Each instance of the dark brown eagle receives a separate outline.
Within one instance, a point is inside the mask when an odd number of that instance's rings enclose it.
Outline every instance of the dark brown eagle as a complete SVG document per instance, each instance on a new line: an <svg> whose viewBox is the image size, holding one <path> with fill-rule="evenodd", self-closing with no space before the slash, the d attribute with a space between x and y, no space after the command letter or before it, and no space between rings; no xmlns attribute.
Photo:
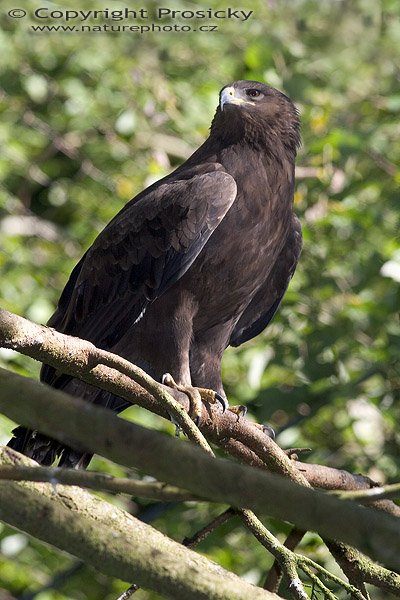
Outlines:
<svg viewBox="0 0 400 600"><path fill-rule="evenodd" d="M193 155L173 172L143 191L126 205L104 229L74 269L48 324L59 331L88 340L102 348L116 353L138 365L159 382L168 372L178 385L213 389L227 406L221 378L221 359L227 345L237 346L259 334L270 322L280 303L295 270L301 249L301 227L293 212L294 168L296 151L300 141L298 112L289 98L278 90L259 82L241 80L226 86L220 91L220 101L207 139ZM8 444L43 464L50 464L60 455L60 466L86 466L90 457L19 426ZM43 365L41 375L43 382L118 412L130 405L124 400L92 387Z"/></svg>

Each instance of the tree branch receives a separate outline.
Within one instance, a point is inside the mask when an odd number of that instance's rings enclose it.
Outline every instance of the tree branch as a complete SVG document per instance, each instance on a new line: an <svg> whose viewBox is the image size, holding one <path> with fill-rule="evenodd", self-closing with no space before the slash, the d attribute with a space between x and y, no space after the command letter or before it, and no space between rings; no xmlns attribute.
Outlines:
<svg viewBox="0 0 400 600"><path fill-rule="evenodd" d="M358 586L365 583L371 584L392 594L397 597L400 597L400 575L381 566L373 563L355 549L338 542L327 541L326 543L328 548L349 580L353 585Z"/></svg>
<svg viewBox="0 0 400 600"><path fill-rule="evenodd" d="M264 583L263 588L272 591L277 592L282 578L282 570L277 560L275 560L266 578ZM283 545L290 550L294 551L296 547L300 542L304 536L305 532L296 528L292 528Z"/></svg>
<svg viewBox="0 0 400 600"><path fill-rule="evenodd" d="M7 311L0 309L0 346L11 348L92 384L122 397L168 419L172 411L164 401L165 395L158 396L160 402L155 399L159 391L167 390L169 398L178 401L184 408L184 412L189 410L189 401L186 395L155 382L144 372L119 356L98 349L89 342L59 333L53 329L38 325ZM368 478L341 470L293 461L289 459L284 451L280 448L253 423L243 417L239 418L228 410L223 415L216 405L204 407L201 419L201 429L206 438L248 464L280 473L301 484L326 489L340 489L347 490L368 489L377 485ZM196 433L197 429L191 420L185 414L185 426L189 436L206 449L207 442L203 443L204 437L199 438ZM380 501L369 504L394 515L400 516L400 507L389 501ZM183 415L180 407L175 414L177 420Z"/></svg>
<svg viewBox="0 0 400 600"><path fill-rule="evenodd" d="M169 417L170 412L159 393L162 386L152 380L142 371L120 357L103 351L82 340L63 335L48 328L41 327L5 311L0 311L0 344L13 348L56 367L62 371L78 377L89 383L110 391L133 402L137 403L165 417ZM311 485L327 489L369 489L377 485L369 479L343 471L320 466L290 461L284 452L254 424L229 412L223 414L213 406L203 410L201 429L207 438L222 447L231 454L252 465L280 473L305 486ZM400 508L388 500L370 502L370 505L395 515L400 515ZM166 388L169 396L173 395L187 411L189 402L185 394ZM147 392L130 378L128 374L143 384L151 393ZM189 433L197 443L202 443L202 438ZM346 561L345 552L341 558L342 562ZM52 429L51 437L57 437ZM66 443L72 443L69 435ZM367 560L364 556L362 564ZM16 418L20 423L23 419Z"/></svg>
<svg viewBox="0 0 400 600"><path fill-rule="evenodd" d="M201 500L201 498L177 487L158 482L148 482L136 479L114 477L107 474L91 471L68 469L56 467L42 467L35 463L35 467L20 465L0 465L0 480L48 482L53 485L60 484L77 486L89 489L114 493L120 493L147 498L164 502L177 502Z"/></svg>
<svg viewBox="0 0 400 600"><path fill-rule="evenodd" d="M250 511L246 509L238 509L237 513L245 525L253 534L256 538L274 557L280 565L284 575L288 582L289 593L296 600L307 600L308 596L305 592L301 581L298 575L296 561L296 555L289 550L274 536L266 529L258 518Z"/></svg>
<svg viewBox="0 0 400 600"><path fill-rule="evenodd" d="M143 371L117 355L99 349L89 342L62 334L51 328L39 325L0 308L0 347L10 348L56 368L64 373L72 375L92 385L99 387L168 419L173 411L174 398L183 405L172 414L191 438L206 449L207 443L186 413L189 409L189 400L185 394L162 385L154 381ZM203 407L201 418L201 429L210 441L218 444L220 439L235 438L245 444L250 443L254 451L263 460L270 470L283 474L303 485L308 485L307 481L281 449L253 423L228 411L221 413L220 407L216 404ZM171 402L167 405L163 400L159 401L154 397L159 390L167 391ZM130 376L120 372L119 367L129 372ZM140 382L136 381L135 372L138 376ZM142 387L148 383L149 389ZM118 368L109 367L110 363ZM208 453L212 453L208 446Z"/></svg>
<svg viewBox="0 0 400 600"><path fill-rule="evenodd" d="M192 548L194 547L202 541L212 532L218 527L222 525L230 519L236 515L235 511L230 507L223 512L189 538L185 538L182 543L185 547Z"/></svg>
<svg viewBox="0 0 400 600"><path fill-rule="evenodd" d="M289 521L301 528L315 530L330 539L338 539L353 546L390 567L395 569L400 567L400 521L389 515L328 496L322 492L305 488L279 476L223 459L211 457L193 445L125 421L104 408L96 406L0 368L0 410L10 418L27 426L41 431L86 452L96 452L123 465L142 469L155 477L172 485L179 485L194 494L213 501L248 507L258 513Z"/></svg>
<svg viewBox="0 0 400 600"><path fill-rule="evenodd" d="M356 500L357 502L369 504L373 502L377 503L377 501L385 500L391 498L400 499L400 483L389 485L372 487L367 489L361 489L353 491L335 491L331 493L343 499Z"/></svg>
<svg viewBox="0 0 400 600"><path fill-rule="evenodd" d="M276 595L251 585L202 556L171 540L156 530L106 502L97 498L78 488L66 488L58 484L56 490L49 484L0 482L0 516L7 523L74 555L106 574L127 581L134 579L140 585L154 590L169 597L184 600L278 599ZM34 465L33 461L5 447L0 452L0 463Z"/></svg>
<svg viewBox="0 0 400 600"><path fill-rule="evenodd" d="M399 486L400 484L383 487L369 477L358 474L352 474L344 470L320 465L296 462L297 467L307 479L308 482L314 487L327 490L335 490L335 495L344 499L350 499L362 503L368 503L369 506L382 510L394 516L400 517L400 507L386 498L390 495L394 497L400 497Z"/></svg>
<svg viewBox="0 0 400 600"><path fill-rule="evenodd" d="M259 541L275 558L279 563L285 576L289 582L289 590L292 596L296 600L307 600L308 596L305 592L298 574L298 569L300 569L310 577L314 584L318 586L328 600L335 600L335 596L324 584L315 572L341 586L357 600L366 600L364 596L353 586L343 581L307 557L296 554L285 545L280 543L277 538L266 529L261 522L251 511L240 509L237 512L246 526L255 536Z"/></svg>
<svg viewBox="0 0 400 600"><path fill-rule="evenodd" d="M181 543L186 547L192 549L207 537L210 533L223 524L235 515L235 511L231 508L229 508L219 515L189 538L185 538ZM116 600L126 600L131 597L134 593L140 589L138 585L134 583Z"/></svg>

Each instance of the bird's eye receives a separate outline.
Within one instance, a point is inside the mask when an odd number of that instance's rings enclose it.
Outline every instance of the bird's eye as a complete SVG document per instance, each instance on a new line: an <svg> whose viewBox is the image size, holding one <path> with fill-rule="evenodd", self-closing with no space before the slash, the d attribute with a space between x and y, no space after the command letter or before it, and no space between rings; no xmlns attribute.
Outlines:
<svg viewBox="0 0 400 600"><path fill-rule="evenodd" d="M260 96L261 94L261 92L259 90L255 89L246 89L246 94L248 97L255 98Z"/></svg>

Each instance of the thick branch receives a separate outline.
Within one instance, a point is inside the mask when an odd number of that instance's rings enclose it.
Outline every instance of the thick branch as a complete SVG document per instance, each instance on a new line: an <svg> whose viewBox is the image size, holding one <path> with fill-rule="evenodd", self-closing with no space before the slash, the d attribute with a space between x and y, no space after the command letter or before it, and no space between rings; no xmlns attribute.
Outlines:
<svg viewBox="0 0 400 600"><path fill-rule="evenodd" d="M358 474L352 474L344 470L320 465L296 462L297 467L303 474L311 485L315 487L327 490L339 490L336 495L341 498L355 500L361 503L368 503L368 505L398 517L400 517L400 507L393 502L387 499L390 494L394 494L390 497L400 497L399 484L391 486L382 487L377 483L368 477Z"/></svg>
<svg viewBox="0 0 400 600"><path fill-rule="evenodd" d="M183 394L165 387L151 379L146 373L119 356L99 349L89 342L59 333L53 329L39 325L4 310L0 310L0 346L13 349L33 358L55 367L63 372L77 377L88 383L102 388L169 419L172 413L190 437L206 450L211 453L206 441L179 405L174 400L171 395L178 399L187 411L189 407L188 398ZM219 438L234 435L251 441L272 470L286 474L300 483L307 485L306 480L293 467L283 451L249 421L241 418L241 427L236 416L228 411L222 415L217 405L213 407L203 407L201 422L203 431L210 435L210 439L218 443Z"/></svg>
<svg viewBox="0 0 400 600"><path fill-rule="evenodd" d="M0 369L0 411L12 419L34 429L40 429L44 433L85 451L98 453L125 466L140 468L157 478L173 485L178 485L201 497L235 506L244 506L262 514L289 521L301 528L315 530L328 538L342 540L394 569L400 568L400 521L389 515L356 505L298 485L284 478L226 460L213 458L191 444L146 429L125 421L103 408L94 406L31 380Z"/></svg>
<svg viewBox="0 0 400 600"><path fill-rule="evenodd" d="M384 511L400 518L400 507L393 502L387 499L380 499L382 494L374 492L381 489L378 483L366 476L351 473L342 469L338 469L322 465L305 463L298 461L293 461L293 465L301 472L311 486L317 488L327 490L347 490L350 492L353 490L370 490L371 495L368 499L368 506ZM223 437L223 430L217 444L223 448L230 454L243 462L255 467L263 469L267 468L267 464L256 453L241 442L236 439ZM338 493L339 497L356 500L361 503L367 502L364 496L347 498L345 493ZM243 421L241 421L239 428L243 427Z"/></svg>
<svg viewBox="0 0 400 600"><path fill-rule="evenodd" d="M132 403L137 404L169 419L174 398L180 402L186 411L190 408L187 395L161 385L154 381L143 371L117 355L99 349L89 342L62 334L50 328L42 326L4 310L0 310L0 347L10 348L50 365L65 373L75 376L92 385L100 387L117 395ZM283 450L251 422L228 411L223 414L217 405L204 407L201 417L201 429L210 441L217 443L221 440L233 437L246 444L250 444L255 453L263 460L270 470L286 475L301 484L308 485L306 479L294 466ZM207 442L196 435L197 429L187 416L182 423L183 416L175 405L175 416L189 436L206 449ZM168 389L169 403L157 401L154 396Z"/></svg>
<svg viewBox="0 0 400 600"><path fill-rule="evenodd" d="M174 599L191 600L278 599L276 595L249 584L198 554L171 540L156 530L106 502L90 495L79 488L69 488L59 485L55 488L48 484L0 482L0 516L7 523L74 555L106 574L126 581L135 580L139 585L149 588ZM8 449L3 449L0 453L0 463L34 465L34 462Z"/></svg>
<svg viewBox="0 0 400 600"><path fill-rule="evenodd" d="M179 409L176 405L171 406L171 393L187 412L189 406L188 399L185 394L168 388L169 393L165 394L166 390L163 386L152 380L145 372L118 356L98 349L90 343L73 337L64 335L52 329L38 325L4 310L0 310L0 346L15 349L31 357L45 362L67 373L75 375L92 385L96 385L167 418L174 412L177 419L184 419L184 428L193 440L209 452L209 447L192 422ZM376 485L371 479L332 468L290 461L284 452L254 424L243 418L238 419L234 414L228 411L222 415L217 405L204 407L201 422L201 430L208 439L248 464L280 473L301 484L326 489L338 489L347 490L368 489ZM392 502L386 500L369 503L370 505L400 517L400 508Z"/></svg>

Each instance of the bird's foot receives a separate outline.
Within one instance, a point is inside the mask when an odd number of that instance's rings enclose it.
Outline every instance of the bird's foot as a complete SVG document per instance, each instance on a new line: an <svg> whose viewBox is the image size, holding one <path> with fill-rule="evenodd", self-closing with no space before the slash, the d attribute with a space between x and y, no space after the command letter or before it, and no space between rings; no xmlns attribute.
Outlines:
<svg viewBox="0 0 400 600"><path fill-rule="evenodd" d="M190 403L190 415L194 422L199 425L201 418L203 403L215 404L217 402L221 403L223 413L228 407L228 401L218 393L210 389L191 386L187 385L177 384L169 373L165 373L162 378L162 383L172 388L180 391L184 393L188 396Z"/></svg>

